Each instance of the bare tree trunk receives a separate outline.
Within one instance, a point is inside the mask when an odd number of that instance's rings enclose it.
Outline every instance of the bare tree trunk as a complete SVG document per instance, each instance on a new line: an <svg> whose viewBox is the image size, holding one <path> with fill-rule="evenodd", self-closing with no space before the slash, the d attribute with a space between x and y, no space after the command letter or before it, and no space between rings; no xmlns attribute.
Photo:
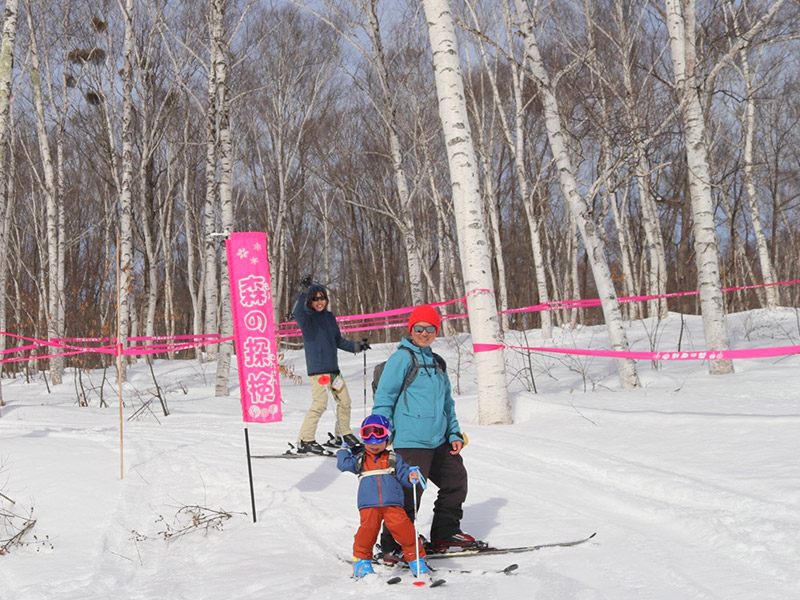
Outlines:
<svg viewBox="0 0 800 600"><path fill-rule="evenodd" d="M213 66L216 62L216 45L211 44L211 64L208 75L208 89L206 115L206 151L205 170L206 184L204 209L203 232L204 261L205 333L220 333L219 310L219 241L218 237L219 231L217 172L217 108L216 76ZM218 353L217 344L211 344L206 347L206 354L209 360L215 360Z"/></svg>
<svg viewBox="0 0 800 600"><path fill-rule="evenodd" d="M486 53L483 40L479 38L479 47L486 74L489 79L495 106L499 115L506 144L514 160L514 172L527 219L531 242L531 248L539 303L547 303L550 298L547 286L546 273L541 238L539 216L535 206L536 196L529 187L526 171L526 136L524 132L525 109L522 90L524 77L518 64L514 61L510 61L511 83L514 93L513 133L504 110L504 104L497 83L497 79ZM552 339L552 319L549 311L540 311L542 338ZM504 1L503 6L506 23L508 39L513 39L508 3ZM468 3L476 28L480 26L473 1ZM506 320L502 326L507 327Z"/></svg>
<svg viewBox="0 0 800 600"><path fill-rule="evenodd" d="M378 0L369 0L369 6L361 6L369 25L368 33L373 47L374 57L371 61L378 78L382 90L381 108L384 113L380 115L386 127L390 148L393 172L398 195L400 214L396 222L400 228L405 245L412 303L416 305L423 303L425 298L422 279L422 268L417 245L414 224L414 218L411 203L412 199L403 163L403 153L398 128L395 108L391 93L384 52L377 15Z"/></svg>
<svg viewBox="0 0 800 600"><path fill-rule="evenodd" d="M608 329L612 349L616 351L629 351L629 346L615 289L601 239L586 199L581 196L565 140L556 97L540 55L535 34L533 19L525 0L514 0L525 46L527 60L530 65L533 78L540 94L550 147L558 169L561 187L568 205L584 242ZM617 358L616 362L622 388L638 387L638 378L634 361L626 358Z"/></svg>
<svg viewBox="0 0 800 600"><path fill-rule="evenodd" d="M27 12L28 24L30 32L30 65L29 70L36 115L36 125L40 156L42 163L43 177L42 186L46 202L47 278L46 290L47 304L47 326L48 338L53 339L62 337L62 332L58 328L59 296L59 234L60 230L58 225L59 207L61 200L58 196L56 177L46 125L38 47L31 6L29 4ZM52 385L62 384L64 364L59 352L50 359L50 375Z"/></svg>
<svg viewBox="0 0 800 600"><path fill-rule="evenodd" d="M10 163L7 169L6 151L10 119L11 93L18 14L18 0L6 0L3 17L2 45L0 47L0 331L6 331L6 295L7 259L8 237L13 201L11 177L13 170ZM0 351L5 350L7 336L0 336ZM4 405L2 390L2 377L0 377L0 406ZM0 363L0 375L2 375L2 367Z"/></svg>
<svg viewBox="0 0 800 600"><path fill-rule="evenodd" d="M498 347L492 350L476 352L476 368L478 377L479 419L480 424L509 424L512 420L507 388L501 333L491 274L491 261L485 232L481 198L478 186L477 165L466 107L465 95L452 16L447 0L422 0L432 48L440 117L446 142L465 288L467 293L467 305L473 342Z"/></svg>
<svg viewBox="0 0 800 600"><path fill-rule="evenodd" d="M122 147L120 194L120 215L119 238L120 259L119 268L120 285L118 302L119 320L118 342L122 347L126 347L131 324L134 277L133 268L133 195L132 186L134 170L133 159L133 64L135 59L134 48L133 12L134 0L125 0L124 13L125 26L123 84ZM127 381L126 361L121 360L120 381Z"/></svg>
<svg viewBox="0 0 800 600"><path fill-rule="evenodd" d="M675 83L681 104L681 119L684 127L686 152L693 221L694 243L702 317L707 348L713 351L724 351L730 348L726 324L726 316L722 289L713 202L711 195L711 182L705 133L706 129L695 71L694 35L695 9L694 0L665 0ZM734 372L732 360L709 360L709 374L726 374Z"/></svg>
<svg viewBox="0 0 800 600"><path fill-rule="evenodd" d="M201 269L200 280L196 280L197 266L195 260L203 257L204 244L196 236L198 230L193 213L193 206L191 188L192 174L190 153L189 120L187 119L184 124L182 153L184 158L181 191L184 208L184 226L186 238L187 254L187 280L192 308L192 335L198 335L204 332L202 317L203 309L204 273ZM199 360L204 354L199 347L196 351L196 356Z"/></svg>
<svg viewBox="0 0 800 600"><path fill-rule="evenodd" d="M227 0L212 0L212 15L210 21L212 44L215 48L213 70L216 81L217 105L219 128L219 192L222 232L226 238L234 231L234 215L232 194L233 150L230 123L229 76L229 42L225 29L224 16ZM215 396L220 397L229 395L230 363L234 345L230 341L220 344L216 376ZM233 321L230 297L227 262L222 259L221 264L220 290L222 318L221 323L221 333L225 338L233 335Z"/></svg>
<svg viewBox="0 0 800 600"><path fill-rule="evenodd" d="M776 282L774 269L760 215L758 191L755 184L754 151L754 142L756 126L756 92L754 88L753 77L750 67L747 49L743 48L739 53L742 75L746 89L745 112L743 117L744 145L743 153L744 169L744 181L752 225L757 248L763 283L769 284ZM765 305L770 311L778 307L778 294L775 286L768 286L764 289ZM739 35L737 19L734 14L732 20L737 35Z"/></svg>
<svg viewBox="0 0 800 600"><path fill-rule="evenodd" d="M5 177L4 169L5 145L8 138L11 93L15 46L18 17L18 6L19 0L6 0L4 9L2 38L0 50L0 176Z"/></svg>
<svg viewBox="0 0 800 600"><path fill-rule="evenodd" d="M491 248L497 275L497 285L499 309L505 311L508 307L508 296L505 265L501 236L497 200L492 184L493 176L491 162L489 156L491 152L491 143L489 139L485 139L480 129L477 138L478 153L485 178L485 207L489 217L489 223L492 243ZM479 110L474 94L470 94L476 120L480 119L482 114ZM508 328L508 315L501 312L500 319L501 330L505 332Z"/></svg>
<svg viewBox="0 0 800 600"><path fill-rule="evenodd" d="M642 213L642 226L645 234L647 254L647 294L663 296L666 292L667 279L666 256L661 228L650 182L651 173L644 140L645 136L637 106L638 90L634 82L634 71L637 67L633 64L635 41L629 19L625 13L627 6L625 0L614 0L614 17L617 25L619 53L625 93L622 99L633 146L634 175L637 185L640 208ZM659 298L648 302L650 317L667 318L667 298Z"/></svg>

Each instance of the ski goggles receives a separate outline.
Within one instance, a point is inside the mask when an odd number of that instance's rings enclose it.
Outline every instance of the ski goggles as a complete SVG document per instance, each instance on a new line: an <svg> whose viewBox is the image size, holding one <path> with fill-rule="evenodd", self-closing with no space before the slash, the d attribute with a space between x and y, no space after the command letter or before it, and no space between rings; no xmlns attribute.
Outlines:
<svg viewBox="0 0 800 600"><path fill-rule="evenodd" d="M435 334L437 331L437 327L433 325L424 326L420 325L413 325L413 331L420 334L424 332L431 334Z"/></svg>
<svg viewBox="0 0 800 600"><path fill-rule="evenodd" d="M365 442L369 438L373 438L377 440L381 440L384 438L388 438L390 434L389 430L385 426L377 424L370 424L362 427L360 431L361 437Z"/></svg>

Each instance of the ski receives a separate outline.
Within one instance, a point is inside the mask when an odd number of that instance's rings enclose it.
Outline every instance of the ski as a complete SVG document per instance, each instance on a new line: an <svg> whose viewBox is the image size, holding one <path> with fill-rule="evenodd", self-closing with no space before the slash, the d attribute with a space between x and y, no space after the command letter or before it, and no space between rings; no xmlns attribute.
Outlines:
<svg viewBox="0 0 800 600"><path fill-rule="evenodd" d="M546 548L557 547L567 547L576 546L587 542L596 536L596 532L587 537L573 541L549 543L528 546L501 548L497 548L491 547L456 550L434 553L430 553L425 557L428 559L436 559L486 555L494 555L529 552L535 551Z"/></svg>
<svg viewBox="0 0 800 600"><path fill-rule="evenodd" d="M313 452L300 453L294 445L288 442L290 448L283 453L279 454L251 455L251 459L272 459L276 458L285 459L291 459L323 456L328 457L335 457L336 453L326 450L322 453L311 453Z"/></svg>
<svg viewBox="0 0 800 600"><path fill-rule="evenodd" d="M431 588L438 587L446 583L446 579L439 579L432 577L428 577L424 578L415 578L410 582L414 585L419 587L426 586ZM403 578L399 576L395 576L385 581L387 584L392 585L403 582Z"/></svg>
<svg viewBox="0 0 800 600"><path fill-rule="evenodd" d="M498 574L509 575L518 569L520 565L513 563L504 568L496 570L478 569L455 569L439 567L435 569L431 568L431 570L435 572L468 574L483 575L487 575Z"/></svg>
<svg viewBox="0 0 800 600"><path fill-rule="evenodd" d="M491 569L459 569L440 567L429 567L432 573L442 572L443 573L476 574L481 575L502 574L509 575L519 568L518 563L512 563L504 568L495 570ZM376 559L375 563L380 565L387 569L408 569L408 565L404 562L394 563L386 563ZM430 556L429 554L426 558Z"/></svg>

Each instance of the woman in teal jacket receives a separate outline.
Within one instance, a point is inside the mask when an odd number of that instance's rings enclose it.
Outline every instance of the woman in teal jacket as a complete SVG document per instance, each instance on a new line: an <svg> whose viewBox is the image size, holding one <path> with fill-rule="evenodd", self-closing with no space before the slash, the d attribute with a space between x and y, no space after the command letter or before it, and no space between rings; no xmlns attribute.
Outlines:
<svg viewBox="0 0 800 600"><path fill-rule="evenodd" d="M434 506L430 535L432 552L443 551L452 546L467 548L479 543L471 536L461 531L460 524L468 488L467 473L461 456L464 440L456 415L449 379L445 371L444 361L433 353L430 347L439 331L441 320L437 311L431 306L423 305L414 309L408 323L409 336L401 340L397 350L387 361L374 396L373 414L379 414L389 419L394 433L393 444L395 451L410 465L419 467L423 477L435 483L439 490ZM381 537L381 546L385 561L400 557L399 547L384 527ZM410 518L414 517L414 489L405 489L405 508ZM415 366L418 372L413 376Z"/></svg>

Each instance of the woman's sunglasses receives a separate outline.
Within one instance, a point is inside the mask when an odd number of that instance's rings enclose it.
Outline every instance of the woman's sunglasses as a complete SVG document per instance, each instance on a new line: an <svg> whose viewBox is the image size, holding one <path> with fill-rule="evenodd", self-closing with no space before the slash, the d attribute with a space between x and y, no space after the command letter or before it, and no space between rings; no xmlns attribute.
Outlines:
<svg viewBox="0 0 800 600"><path fill-rule="evenodd" d="M420 334L424 332L431 334L436 333L437 329L435 326L431 325L426 326L418 325L413 325L413 331Z"/></svg>
<svg viewBox="0 0 800 600"><path fill-rule="evenodd" d="M315 302L327 300L328 299L324 296L320 295L316 296L315 296L310 299L311 301Z"/></svg>

